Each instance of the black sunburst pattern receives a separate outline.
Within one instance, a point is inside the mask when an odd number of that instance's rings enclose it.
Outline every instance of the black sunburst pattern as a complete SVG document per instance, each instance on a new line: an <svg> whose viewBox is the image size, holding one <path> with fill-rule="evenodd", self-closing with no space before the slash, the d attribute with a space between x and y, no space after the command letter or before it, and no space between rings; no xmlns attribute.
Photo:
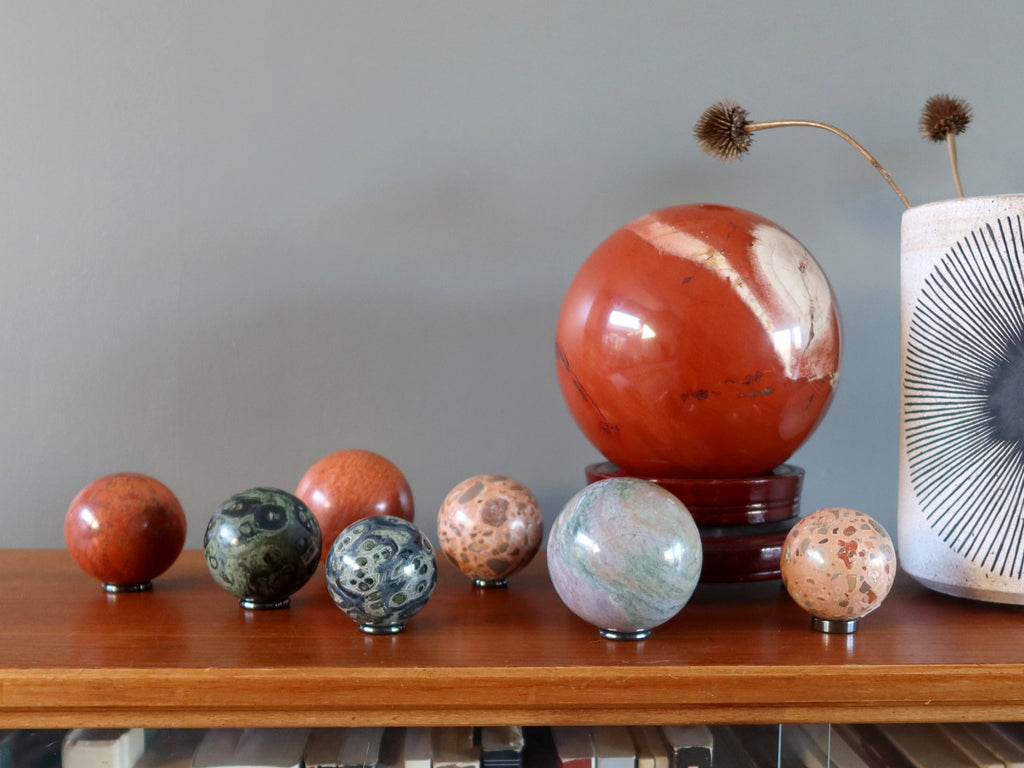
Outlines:
<svg viewBox="0 0 1024 768"><path fill-rule="evenodd" d="M985 225L955 244L927 278L911 319L905 359L904 384L905 433L912 488L930 526L949 547L978 566L998 575L1020 578L1024 569L1024 263L1024 231L1019 214Z"/></svg>

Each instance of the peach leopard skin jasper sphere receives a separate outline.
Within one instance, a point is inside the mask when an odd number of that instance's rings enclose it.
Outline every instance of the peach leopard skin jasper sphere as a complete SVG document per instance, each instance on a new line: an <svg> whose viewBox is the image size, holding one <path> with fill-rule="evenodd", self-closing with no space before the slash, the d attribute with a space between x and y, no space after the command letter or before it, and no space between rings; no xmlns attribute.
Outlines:
<svg viewBox="0 0 1024 768"><path fill-rule="evenodd" d="M481 587L504 586L510 576L527 565L536 554L543 536L543 519L536 498L526 486L506 476L497 474L481 474L466 479L453 488L442 503L438 516L438 535L441 548L449 561Z"/></svg>
<svg viewBox="0 0 1024 768"><path fill-rule="evenodd" d="M896 554L892 539L883 527L869 516L857 510L839 507L822 508L804 518L792 528L783 545L781 556L781 574L785 587L795 602L811 614L813 627L823 632L848 633L855 631L859 619L877 609L889 593L897 572Z"/></svg>

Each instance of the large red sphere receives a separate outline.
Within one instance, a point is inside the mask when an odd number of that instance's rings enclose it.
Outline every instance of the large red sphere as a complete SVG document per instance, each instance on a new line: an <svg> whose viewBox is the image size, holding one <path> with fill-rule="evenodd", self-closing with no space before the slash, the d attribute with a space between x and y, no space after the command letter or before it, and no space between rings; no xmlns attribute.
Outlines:
<svg viewBox="0 0 1024 768"><path fill-rule="evenodd" d="M390 515L414 522L414 501L408 481L400 470L388 459L367 450L350 449L336 452L320 459L308 469L298 484L295 494L309 507L320 525L323 538L321 560L325 560L337 535L354 521L375 515Z"/></svg>
<svg viewBox="0 0 1024 768"><path fill-rule="evenodd" d="M65 516L64 533L67 547L74 560L87 573L98 579L111 591L148 588L151 581L172 565L184 547L187 526L185 514L176 496L163 484L151 477L136 473L117 473L102 477L88 484L73 499Z"/></svg>
<svg viewBox="0 0 1024 768"><path fill-rule="evenodd" d="M617 230L594 251L574 277L561 308L556 331L557 371L562 392L571 413L586 437L605 457L630 474L648 477L737 477L764 474L788 459L818 425L831 401L839 377L841 332L836 301L826 276L809 252L789 233L755 213L718 205L685 205L652 212Z"/></svg>

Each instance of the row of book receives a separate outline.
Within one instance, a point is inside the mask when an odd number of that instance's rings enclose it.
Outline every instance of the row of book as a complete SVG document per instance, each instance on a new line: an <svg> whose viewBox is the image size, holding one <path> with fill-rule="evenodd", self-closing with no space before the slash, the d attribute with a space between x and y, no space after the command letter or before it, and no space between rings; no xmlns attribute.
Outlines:
<svg viewBox="0 0 1024 768"><path fill-rule="evenodd" d="M953 723L949 724L846 725L621 726L380 728L124 729L21 730L0 732L0 768L1024 768L1024 725L1005 723Z"/></svg>
<svg viewBox="0 0 1024 768"><path fill-rule="evenodd" d="M723 727L717 730L715 765L757 768L764 766L792 766L806 768L1024 768L1024 726L1010 723L952 723L945 724L831 725L822 724L769 726L756 725Z"/></svg>

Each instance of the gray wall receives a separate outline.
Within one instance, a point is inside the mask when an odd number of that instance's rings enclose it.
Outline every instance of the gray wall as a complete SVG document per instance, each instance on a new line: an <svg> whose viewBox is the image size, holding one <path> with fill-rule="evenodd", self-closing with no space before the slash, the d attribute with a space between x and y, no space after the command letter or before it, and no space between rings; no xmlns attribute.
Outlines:
<svg viewBox="0 0 1024 768"><path fill-rule="evenodd" d="M569 280L590 251L613 230L642 213L674 203L719 202L756 210L793 232L818 258L839 296L847 339L842 383L829 415L794 461L807 469L803 510L834 504L861 508L895 531L898 352L898 238L902 204L870 166L834 136L802 128L758 134L751 156L728 167L709 159L693 145L690 126L705 106L726 96L740 100L756 119L809 117L839 124L873 150L916 204L953 195L944 149L917 136L917 114L926 97L946 90L969 99L977 117L959 145L968 195L1022 191L1020 44L1024 5L1014 3L614 2L74 2L6 2L0 5L0 515L4 546L61 547L63 515L77 490L100 474L129 469L154 474L178 493L190 517L189 546L199 546L206 521L224 497L256 484L293 488L312 461L339 448L364 447L389 456L411 479L419 523L432 533L438 504L453 484L478 471L509 473L535 489L549 522L583 481L582 466L598 458L567 415L556 382L552 350L554 320Z"/></svg>

